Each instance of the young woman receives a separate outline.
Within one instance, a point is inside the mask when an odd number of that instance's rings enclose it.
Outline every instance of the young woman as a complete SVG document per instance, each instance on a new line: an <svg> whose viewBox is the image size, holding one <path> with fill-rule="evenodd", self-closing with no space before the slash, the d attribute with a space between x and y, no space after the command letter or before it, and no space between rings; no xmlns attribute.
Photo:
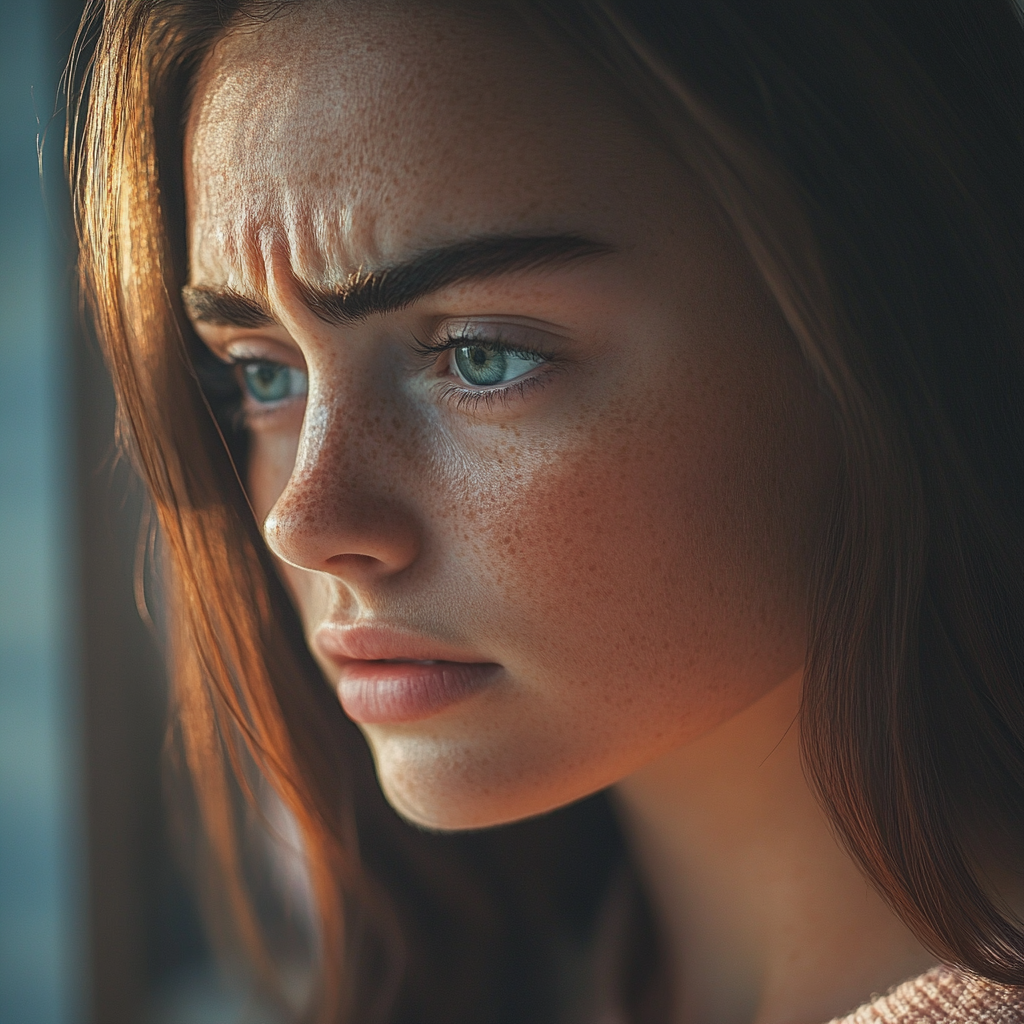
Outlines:
<svg viewBox="0 0 1024 1024"><path fill-rule="evenodd" d="M257 959L270 957L238 841L232 788L266 780L298 821L315 904L318 987L309 1014L322 1021L818 1024L876 1000L851 1021L1024 1021L1024 741L1024 467L1021 26L1004 0L663 0L532 2L110 0L87 11L85 26L101 24L73 157L84 283L118 389L122 430L160 516L175 693L173 719L232 915Z"/></svg>

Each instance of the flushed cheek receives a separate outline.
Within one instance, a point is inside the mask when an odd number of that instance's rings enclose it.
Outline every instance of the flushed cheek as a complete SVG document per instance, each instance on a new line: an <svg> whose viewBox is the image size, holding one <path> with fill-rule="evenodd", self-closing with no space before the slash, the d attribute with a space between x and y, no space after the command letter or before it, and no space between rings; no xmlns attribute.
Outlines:
<svg viewBox="0 0 1024 1024"><path fill-rule="evenodd" d="M448 715L404 729L368 729L388 798L413 819L441 828L475 827L537 813L614 782L658 755L701 735L732 716L798 668L803 654L802 611L797 588L770 572L769 558L750 557L742 530L743 515L730 515L718 501L725 484L701 479L702 460L683 465L675 476L637 458L631 445L624 443L553 464L530 475L503 513L492 507L488 534L517 538L505 551L492 543L488 558L461 568L470 584L461 591L464 612L507 670L507 685Z"/></svg>
<svg viewBox="0 0 1024 1024"><path fill-rule="evenodd" d="M716 727L797 669L804 654L802 586L807 566L793 538L813 517L813 494L792 492L776 501L780 482L801 459L801 445L754 377L748 388L736 377L725 385L660 396L655 386L603 405L591 404L588 418L535 434L510 432L495 446L475 448L460 461L466 471L445 481L449 515L437 513L440 491L427 502L442 554L430 593L443 585L454 600L448 603L475 643L506 668L506 683L445 715L401 728L368 727L382 783L393 803L416 821L442 828L474 827L534 814L614 782L649 760Z"/></svg>
<svg viewBox="0 0 1024 1024"><path fill-rule="evenodd" d="M485 529L474 529L477 571L495 590L491 606L502 608L500 644L512 664L544 677L546 699L559 692L574 700L577 685L597 697L604 679L617 700L632 700L639 686L658 687L687 676L696 687L761 684L747 677L759 663L767 680L778 665L800 655L802 609L798 596L804 567L762 501L752 500L749 490L767 492L776 467L753 465L744 438L743 414L725 418L607 415L600 426L508 485L507 498L484 519ZM620 686L624 676L636 680L629 688Z"/></svg>

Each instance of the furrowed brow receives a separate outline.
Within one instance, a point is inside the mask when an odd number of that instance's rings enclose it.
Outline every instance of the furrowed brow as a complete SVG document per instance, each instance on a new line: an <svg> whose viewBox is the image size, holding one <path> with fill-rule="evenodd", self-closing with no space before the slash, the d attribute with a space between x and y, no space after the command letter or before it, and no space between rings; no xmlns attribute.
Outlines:
<svg viewBox="0 0 1024 1024"><path fill-rule="evenodd" d="M276 322L267 309L258 301L240 294L230 289L220 289L186 286L181 291L183 305L191 320L218 326L259 327L271 325Z"/></svg>
<svg viewBox="0 0 1024 1024"><path fill-rule="evenodd" d="M469 279L484 279L512 272L533 270L609 254L614 247L575 234L525 237L498 235L471 239L432 249L394 266L376 271L354 271L338 289L326 289L299 282L298 288L306 305L322 320L337 325L355 324L371 315L394 312L435 291ZM278 322L261 302L226 288L186 286L180 291L186 312L194 322L219 326L262 327Z"/></svg>
<svg viewBox="0 0 1024 1024"><path fill-rule="evenodd" d="M576 235L560 235L528 237L497 235L471 239L426 251L401 264L375 271L356 271L339 288L329 290L299 283L304 302L321 320L338 325L353 324L371 315L394 312L433 292L469 279L484 279L511 272L533 270L609 254L614 251L611 246Z"/></svg>

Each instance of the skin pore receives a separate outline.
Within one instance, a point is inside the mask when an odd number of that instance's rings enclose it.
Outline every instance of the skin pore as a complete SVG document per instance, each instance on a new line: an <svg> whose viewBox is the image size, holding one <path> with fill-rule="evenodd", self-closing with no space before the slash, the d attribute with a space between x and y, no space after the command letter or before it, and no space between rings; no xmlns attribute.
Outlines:
<svg viewBox="0 0 1024 1024"><path fill-rule="evenodd" d="M198 81L186 141L191 313L201 337L221 359L238 361L250 436L249 494L329 685L338 685L339 668L324 639L363 626L430 652L407 656L496 665L486 686L437 713L407 721L362 723L386 796L410 820L443 829L481 827L539 813L611 785L670 944L678 1024L816 1024L926 968L931 961L838 849L800 771L796 725L810 561L824 521L835 450L831 421L778 311L714 208L681 164L637 126L614 95L569 58L557 59L512 22L437 5L309 2L268 23L237 26L214 48ZM505 256L501 271L478 262L377 311L353 307L363 281L398 281L423 254L475 246ZM497 383L464 379L467 355L495 370ZM508 255L527 238L549 257L515 261ZM332 314L310 307L315 295L334 303Z"/></svg>

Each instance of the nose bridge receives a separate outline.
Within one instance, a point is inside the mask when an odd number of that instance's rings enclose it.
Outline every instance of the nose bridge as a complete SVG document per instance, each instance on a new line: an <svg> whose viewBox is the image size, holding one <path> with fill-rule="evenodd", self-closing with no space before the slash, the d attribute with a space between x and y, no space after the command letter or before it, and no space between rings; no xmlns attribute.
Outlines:
<svg viewBox="0 0 1024 1024"><path fill-rule="evenodd" d="M378 501L388 489L393 490L394 480L387 470L388 454L373 428L376 417L372 402L365 396L351 393L355 388L348 388L349 394L339 394L337 386L328 384L314 388L304 421L294 470L283 498L295 501L320 500L354 508L377 494ZM317 392L328 391L322 398Z"/></svg>
<svg viewBox="0 0 1024 1024"><path fill-rule="evenodd" d="M419 546L415 512L407 500L408 488L401 484L410 467L399 456L394 427L382 429L387 417L382 397L374 398L369 388L340 384L338 372L312 386L293 471L285 488L264 523L264 533L270 548L287 561L302 568L343 573L357 565L364 569L371 565L378 571L399 571L414 559Z"/></svg>

